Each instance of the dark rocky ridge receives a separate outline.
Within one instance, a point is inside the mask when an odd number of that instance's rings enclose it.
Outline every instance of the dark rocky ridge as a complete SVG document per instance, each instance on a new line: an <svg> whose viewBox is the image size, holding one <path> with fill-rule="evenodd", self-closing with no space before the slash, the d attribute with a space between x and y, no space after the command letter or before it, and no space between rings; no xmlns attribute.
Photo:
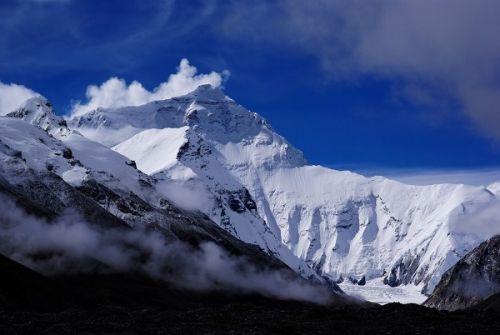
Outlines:
<svg viewBox="0 0 500 335"><path fill-rule="evenodd" d="M104 276L89 276L45 278L0 255L0 302L0 333L5 334L165 334L261 334L266 333L311 334L383 334L492 334L500 332L500 319L494 309L486 307L466 311L446 312L415 305L393 304L363 308L358 307L320 306L311 304L271 299L255 295L222 292L200 293L177 289L162 283L131 274L120 274Z"/></svg>
<svg viewBox="0 0 500 335"><path fill-rule="evenodd" d="M159 229L166 238L172 240L179 240L196 247L202 242L213 242L222 247L231 254L238 256L245 256L257 265L278 269L283 269L294 275L296 274L279 260L263 252L257 247L240 241L216 225L203 214L195 212L189 212L173 207L168 210L155 208L143 202L133 196L129 199L120 197L94 180L78 190L73 188L56 175L50 174L45 175L41 178L33 173L27 173L26 187L11 185L0 175L0 194L4 195L13 200L29 213L46 218L50 220L55 218L63 211L68 208L75 210L90 223L105 228L114 228L131 229L128 222L114 216L105 210L99 205L99 201L117 202L119 207L126 207L133 215L142 216L149 211L156 220L149 222L149 227L153 229ZM128 207L136 208L141 205L145 207L141 213L134 211ZM103 195L105 189L108 193Z"/></svg>
<svg viewBox="0 0 500 335"><path fill-rule="evenodd" d="M430 307L434 307L439 309L454 310L470 307L478 303L495 294L500 292L500 235L498 235L482 243L466 255L455 265L445 273L429 298L424 304Z"/></svg>

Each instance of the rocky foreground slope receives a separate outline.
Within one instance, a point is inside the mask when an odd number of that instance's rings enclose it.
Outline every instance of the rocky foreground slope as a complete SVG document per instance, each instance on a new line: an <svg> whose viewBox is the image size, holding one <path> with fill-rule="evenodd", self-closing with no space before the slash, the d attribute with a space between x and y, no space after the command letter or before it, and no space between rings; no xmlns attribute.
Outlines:
<svg viewBox="0 0 500 335"><path fill-rule="evenodd" d="M331 334L332 330L345 334L497 334L500 330L500 322L497 314L489 310L446 312L415 305L390 304L383 306L365 306L366 308L332 305L323 306L309 303L278 300L255 295L229 294L223 291L211 292L196 292L177 289L164 283L155 281L132 274L72 276L46 278L0 255L0 334L73 334L77 333L94 334L166 334L266 334L270 333L311 334Z"/></svg>
<svg viewBox="0 0 500 335"><path fill-rule="evenodd" d="M475 305L500 292L500 236L497 235L481 244L470 252L444 274L430 297L424 304L430 307L449 310L464 309Z"/></svg>
<svg viewBox="0 0 500 335"><path fill-rule="evenodd" d="M69 120L68 125L90 138L102 142L136 162L138 168L158 181L160 191L179 205L198 209L235 237L261 247L301 272L303 268L292 264L282 245L315 271L331 281L383 279L387 285L419 285L425 293L430 293L444 272L482 241L500 232L500 226L493 216L484 215L500 204L495 184L491 188L447 184L424 186L407 185L381 177L367 178L354 173L309 165L301 152L274 131L265 119L239 105L218 89L205 85L187 95L134 107L104 109L100 108Z"/></svg>

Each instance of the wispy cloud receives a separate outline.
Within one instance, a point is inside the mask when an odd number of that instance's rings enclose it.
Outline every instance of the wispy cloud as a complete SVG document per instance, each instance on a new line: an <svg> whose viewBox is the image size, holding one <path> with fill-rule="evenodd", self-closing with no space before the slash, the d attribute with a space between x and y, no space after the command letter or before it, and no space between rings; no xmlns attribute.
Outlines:
<svg viewBox="0 0 500 335"><path fill-rule="evenodd" d="M167 241L160 232L153 230L106 228L99 227L87 223L74 213L66 212L50 223L33 216L28 215L10 199L0 193L0 252L5 255L43 274L50 275L91 273L128 272L145 274L157 280L165 281L179 287L202 291L223 289L234 291L260 294L281 299L308 301L321 304L330 302L331 296L326 287L315 285L300 279L289 272L257 266L243 256L238 257L229 254L226 250L211 242L201 243L198 249L179 241Z"/></svg>
<svg viewBox="0 0 500 335"><path fill-rule="evenodd" d="M73 71L83 67L88 70L115 72L131 71L142 64L146 57L163 52L173 43L186 43L183 37L209 21L209 17L215 13L217 1L211 0L200 2L193 11L191 4L185 8L176 0L151 1L147 2L136 0L128 1L126 7L119 2L99 2L100 11L95 9L95 3L83 1L31 0L17 0L6 4L0 3L0 30L0 71L9 72L21 68L56 71ZM29 24L25 23L29 17Z"/></svg>
<svg viewBox="0 0 500 335"><path fill-rule="evenodd" d="M481 186L488 186L496 182L500 182L500 166L495 168L475 169L406 169L384 168L367 168L367 169L351 167L355 171L368 176L383 176L405 183L415 185L427 185L447 183L458 184L463 184Z"/></svg>
<svg viewBox="0 0 500 335"><path fill-rule="evenodd" d="M348 80L364 75L395 79L401 82L401 88L406 84L419 87L423 90L430 85L435 93L441 91L441 98L455 99L461 106L462 111L487 135L500 140L500 40L497 35L500 30L500 2L491 0L471 1L464 0L428 1L333 1L329 0L307 1L292 0L271 2L233 1L217 29L227 37L252 41L261 45L265 43L278 44L317 57L323 65L324 69L337 79Z"/></svg>
<svg viewBox="0 0 500 335"><path fill-rule="evenodd" d="M20 106L28 99L35 96L40 96L40 94L24 86L16 84L5 84L0 81L0 116L8 113L13 111Z"/></svg>
<svg viewBox="0 0 500 335"><path fill-rule="evenodd" d="M206 74L197 74L197 68L189 64L188 59L182 59L176 73L169 76L167 80L159 85L151 91L146 90L141 83L134 81L128 85L125 80L114 77L109 79L100 85L92 85L88 86L86 94L88 101L84 103L78 103L73 106L72 115L77 116L99 107L106 108L112 107L137 106L152 101L165 99L186 94L194 90L199 86L205 84L209 84L215 87L221 86L223 79L230 74L226 71L222 73L213 72Z"/></svg>

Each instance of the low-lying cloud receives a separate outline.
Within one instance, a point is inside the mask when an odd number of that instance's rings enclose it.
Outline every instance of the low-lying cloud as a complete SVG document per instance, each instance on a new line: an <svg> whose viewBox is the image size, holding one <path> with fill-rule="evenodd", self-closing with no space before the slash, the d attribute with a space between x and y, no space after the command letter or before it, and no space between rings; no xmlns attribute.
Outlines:
<svg viewBox="0 0 500 335"><path fill-rule="evenodd" d="M0 82L0 116L5 115L13 111L18 108L28 99L35 96L40 96L40 94L22 85L14 84L7 84Z"/></svg>
<svg viewBox="0 0 500 335"><path fill-rule="evenodd" d="M467 210L467 216L458 215L451 223L452 224L451 229L454 233L461 234L473 234L477 236L479 241L485 240L492 236L500 234L500 198L497 197L486 203L482 204L477 204L474 206L464 207L464 211Z"/></svg>
<svg viewBox="0 0 500 335"><path fill-rule="evenodd" d="M415 185L424 185L443 184L447 183L454 184L462 184L478 186L487 186L500 181L500 167L493 168L477 169L407 169L403 168L399 169L395 168L358 168L355 166L349 166L346 168L362 174L366 176L382 176L408 184ZM342 170L347 167L339 166ZM335 165L333 168L337 168Z"/></svg>
<svg viewBox="0 0 500 335"><path fill-rule="evenodd" d="M213 197L202 182L198 179L194 178L187 180L177 180L171 176L161 176L160 182L158 182L156 186L158 190L177 206L187 210L199 210L203 212L210 209L213 205Z"/></svg>
<svg viewBox="0 0 500 335"><path fill-rule="evenodd" d="M124 79L113 77L109 79L100 85L88 85L86 94L88 101L81 103L77 103L73 106L72 115L76 116L81 115L98 107L107 108L113 108L127 106L136 106L157 100L162 100L186 94L194 90L200 85L209 84L215 87L221 86L224 80L230 73L226 71L219 73L213 71L207 74L197 74L197 68L191 65L188 60L184 58L181 61L175 74L171 74L166 82L162 83L151 91L148 91L139 81L134 81L128 85Z"/></svg>
<svg viewBox="0 0 500 335"><path fill-rule="evenodd" d="M198 249L179 241L167 241L160 232L154 231L103 228L88 224L77 215L69 212L63 214L53 222L47 222L41 219L28 215L8 198L0 195L0 253L46 275L122 272L140 272L158 280L162 280L180 287L196 290L227 289L239 292L259 293L265 296L319 303L328 303L331 296L325 287L315 286L297 278L285 271L258 268L243 257L234 257L214 243L210 242L202 243Z"/></svg>

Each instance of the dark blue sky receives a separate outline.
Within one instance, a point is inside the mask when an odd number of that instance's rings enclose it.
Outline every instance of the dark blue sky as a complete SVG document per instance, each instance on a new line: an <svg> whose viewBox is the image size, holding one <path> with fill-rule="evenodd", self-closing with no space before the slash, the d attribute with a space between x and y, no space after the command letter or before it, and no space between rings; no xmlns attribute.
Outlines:
<svg viewBox="0 0 500 335"><path fill-rule="evenodd" d="M309 2L291 1L256 2L236 1L114 1L42 0L3 0L0 4L0 82L21 84L50 98L61 115L70 111L73 101L84 100L87 84L100 84L112 76L141 82L147 89L153 89L175 71L181 58L187 58L201 73L228 70L230 75L224 86L227 94L246 107L266 117L277 131L305 153L311 163L357 169L383 168L462 169L500 166L500 123L498 97L500 46L482 32L498 28L488 12L500 14L495 2L486 2L478 8L461 8L440 12L440 8L409 5L389 5L374 0L369 7L356 2L328 1Z"/></svg>

